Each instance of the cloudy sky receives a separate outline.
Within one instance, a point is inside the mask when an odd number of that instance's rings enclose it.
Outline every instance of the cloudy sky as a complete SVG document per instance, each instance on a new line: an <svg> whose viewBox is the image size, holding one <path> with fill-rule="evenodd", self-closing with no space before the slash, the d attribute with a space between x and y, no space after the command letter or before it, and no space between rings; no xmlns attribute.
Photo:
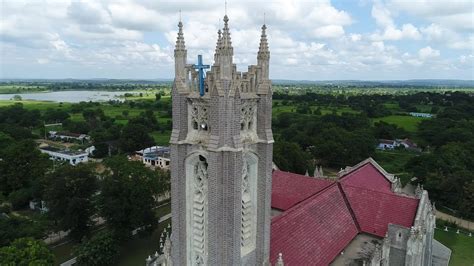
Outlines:
<svg viewBox="0 0 474 266"><path fill-rule="evenodd" d="M266 17L271 55L271 77L275 79L305 79L310 80L355 79L371 80L433 78L474 79L474 4L469 0L389 0L303 1L291 0L269 1L228 0L227 10L234 48L234 58L239 70L245 70L247 64L255 64L261 25ZM206 63L210 63L215 46L218 28L223 26L224 1L107 0L70 1L66 0L0 0L0 78L130 78L137 79L172 78L174 74L173 63L173 49L181 8L189 63L195 62L198 54L202 54Z"/></svg>

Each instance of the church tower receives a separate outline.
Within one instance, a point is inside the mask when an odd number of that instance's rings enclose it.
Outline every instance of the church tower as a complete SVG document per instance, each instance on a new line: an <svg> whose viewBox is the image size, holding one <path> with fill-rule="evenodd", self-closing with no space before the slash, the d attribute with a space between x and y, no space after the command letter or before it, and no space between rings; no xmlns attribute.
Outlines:
<svg viewBox="0 0 474 266"><path fill-rule="evenodd" d="M256 65L249 66L247 72L238 72L233 61L233 49L227 15L225 15L223 30L219 30L213 65L203 79L203 69L209 66L202 65L201 58L198 65L186 64L187 59L182 22L178 23L179 31L174 52L175 60L175 77L172 94L173 129L170 141L171 154L172 248L172 265L265 265L269 262L272 159L273 139L271 127L272 87L269 78L269 53L265 25L263 25Z"/></svg>

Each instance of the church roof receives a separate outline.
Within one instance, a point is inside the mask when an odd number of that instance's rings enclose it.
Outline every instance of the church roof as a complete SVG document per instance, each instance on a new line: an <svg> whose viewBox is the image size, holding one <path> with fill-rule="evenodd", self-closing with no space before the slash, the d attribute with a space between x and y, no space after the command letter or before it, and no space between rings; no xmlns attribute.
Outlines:
<svg viewBox="0 0 474 266"><path fill-rule="evenodd" d="M272 186L272 208L275 208L284 211L292 207L298 203L306 199L334 183L334 181L323 180L282 171L273 171Z"/></svg>
<svg viewBox="0 0 474 266"><path fill-rule="evenodd" d="M391 182L384 178L382 173L371 163L367 163L344 175L341 179L341 184L348 185L356 187L360 187L382 192L391 192Z"/></svg>
<svg viewBox="0 0 474 266"><path fill-rule="evenodd" d="M275 264L274 259L278 257L278 253L282 253L285 264L292 265L326 265L334 259L350 242L358 233L358 230L344 199L343 195L337 185L333 185L320 193L315 195L305 201L272 219L271 230L271 248L270 257Z"/></svg>
<svg viewBox="0 0 474 266"><path fill-rule="evenodd" d="M391 182L387 178L387 173L372 160L367 160L350 169L338 180L333 182L280 171L274 171L273 176L272 207L286 211L272 219L271 228L271 249L270 254L271 262L275 263L279 253L283 254L285 264L298 265L328 265L338 256L357 234L366 233L379 237L384 237L390 223L408 227L412 226L416 215L419 199L398 194L391 191ZM292 193L296 191L294 198L290 196L282 197L283 192ZM286 210L282 206L288 207Z"/></svg>
<svg viewBox="0 0 474 266"><path fill-rule="evenodd" d="M400 225L407 227L411 227L415 218L419 200L414 198L407 197L395 194L392 192L386 193L363 188L344 185L342 185L344 191L348 199L350 206L353 211L362 232L382 237L384 237L387 231L389 223Z"/></svg>

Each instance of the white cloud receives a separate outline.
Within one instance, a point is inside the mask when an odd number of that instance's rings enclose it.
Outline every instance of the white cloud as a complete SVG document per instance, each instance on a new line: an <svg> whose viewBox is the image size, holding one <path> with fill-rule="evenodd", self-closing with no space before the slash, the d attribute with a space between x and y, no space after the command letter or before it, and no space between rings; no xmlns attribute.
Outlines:
<svg viewBox="0 0 474 266"><path fill-rule="evenodd" d="M440 55L440 51L438 50L433 49L429 46L426 47L422 48L421 48L418 53L419 57L423 60L429 59L432 58L439 57Z"/></svg>

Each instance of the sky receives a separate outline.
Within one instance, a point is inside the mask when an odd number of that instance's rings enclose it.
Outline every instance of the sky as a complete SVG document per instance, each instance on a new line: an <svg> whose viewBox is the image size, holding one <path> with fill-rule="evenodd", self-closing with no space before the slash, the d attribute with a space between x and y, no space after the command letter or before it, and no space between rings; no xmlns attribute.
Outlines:
<svg viewBox="0 0 474 266"><path fill-rule="evenodd" d="M347 80L474 79L474 3L469 0L337 0L305 1L291 0L269 1L227 0L227 12L234 51L234 61L239 71L245 71L248 64L255 64L262 24L266 22L271 56L270 63L270 78L275 79L306 80ZM222 19L226 11L225 1L203 0L196 1L130 0L89 0L85 1L65 0L0 0L0 78L78 78L157 79L174 77L174 62L173 53L180 13L184 26L184 36L188 53L188 63L196 63L198 53L203 55L204 63L212 64L218 29L223 27Z"/></svg>

